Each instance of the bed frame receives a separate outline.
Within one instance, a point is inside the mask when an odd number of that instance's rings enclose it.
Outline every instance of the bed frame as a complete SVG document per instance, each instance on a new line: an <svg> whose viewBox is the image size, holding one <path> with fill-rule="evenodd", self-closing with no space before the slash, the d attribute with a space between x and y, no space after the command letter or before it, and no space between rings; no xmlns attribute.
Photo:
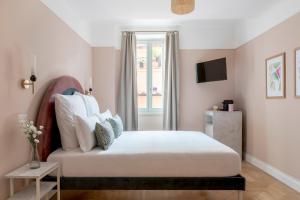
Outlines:
<svg viewBox="0 0 300 200"><path fill-rule="evenodd" d="M104 190L102 189L111 190L234 190L238 191L237 195L239 200L242 200L243 196L243 191L245 191L245 178L240 175L235 176L225 177L61 177L61 188L71 190ZM54 102L54 95L57 94L72 95L75 91L83 93L83 89L78 81L72 77L68 76L62 76L52 81L48 87L45 93L40 106L37 117L37 125L44 125L43 135L40 139L39 154L42 161L46 161L49 154L61 146L60 136L56 121ZM46 177L45 180L51 181L55 177Z"/></svg>

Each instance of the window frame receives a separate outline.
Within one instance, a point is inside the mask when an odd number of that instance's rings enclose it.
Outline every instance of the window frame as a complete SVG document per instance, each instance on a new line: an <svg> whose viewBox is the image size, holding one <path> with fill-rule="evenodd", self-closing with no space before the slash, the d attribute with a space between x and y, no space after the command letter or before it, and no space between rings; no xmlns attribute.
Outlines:
<svg viewBox="0 0 300 200"><path fill-rule="evenodd" d="M152 49L153 43L157 42L162 44L163 49L162 52L162 59L164 62L165 58L165 38L151 38L147 39L138 39L137 42L138 43L146 44L147 48L147 87L146 85L147 91L147 108L138 108L138 112L141 114L149 115L156 114L162 114L163 112L163 107L161 108L152 108L153 87L152 82L153 75L152 58ZM165 65L163 61L162 68L162 77L164 77L164 71ZM162 86L164 90L164 82L162 79ZM162 93L162 97L163 99L163 95Z"/></svg>

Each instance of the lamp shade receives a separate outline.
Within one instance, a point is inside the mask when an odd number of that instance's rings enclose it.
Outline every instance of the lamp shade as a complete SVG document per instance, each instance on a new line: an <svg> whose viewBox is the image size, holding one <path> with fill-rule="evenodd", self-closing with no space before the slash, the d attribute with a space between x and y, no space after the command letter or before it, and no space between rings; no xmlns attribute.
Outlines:
<svg viewBox="0 0 300 200"><path fill-rule="evenodd" d="M195 7L195 0L172 0L171 5L171 9L173 13L178 14L180 15L189 13L193 11Z"/></svg>

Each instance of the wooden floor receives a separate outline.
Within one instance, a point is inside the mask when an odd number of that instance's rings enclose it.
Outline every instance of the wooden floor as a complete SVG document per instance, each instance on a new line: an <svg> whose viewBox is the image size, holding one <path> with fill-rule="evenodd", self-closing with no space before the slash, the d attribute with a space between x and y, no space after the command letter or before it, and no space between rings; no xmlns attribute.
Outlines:
<svg viewBox="0 0 300 200"><path fill-rule="evenodd" d="M62 191L61 198L63 200L233 200L237 199L237 192L233 191ZM244 194L244 200L300 200L300 194L286 186L280 182L253 166L247 163L243 163L242 174L247 180L246 187L246 191Z"/></svg>

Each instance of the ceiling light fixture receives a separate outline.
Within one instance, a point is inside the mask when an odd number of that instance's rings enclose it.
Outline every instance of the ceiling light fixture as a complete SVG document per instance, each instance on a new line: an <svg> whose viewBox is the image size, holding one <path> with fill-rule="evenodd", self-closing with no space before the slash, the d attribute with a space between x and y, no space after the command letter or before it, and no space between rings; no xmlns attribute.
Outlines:
<svg viewBox="0 0 300 200"><path fill-rule="evenodd" d="M195 0L172 0L171 3L171 8L172 12L176 14L181 15L189 13L193 11L195 7Z"/></svg>

